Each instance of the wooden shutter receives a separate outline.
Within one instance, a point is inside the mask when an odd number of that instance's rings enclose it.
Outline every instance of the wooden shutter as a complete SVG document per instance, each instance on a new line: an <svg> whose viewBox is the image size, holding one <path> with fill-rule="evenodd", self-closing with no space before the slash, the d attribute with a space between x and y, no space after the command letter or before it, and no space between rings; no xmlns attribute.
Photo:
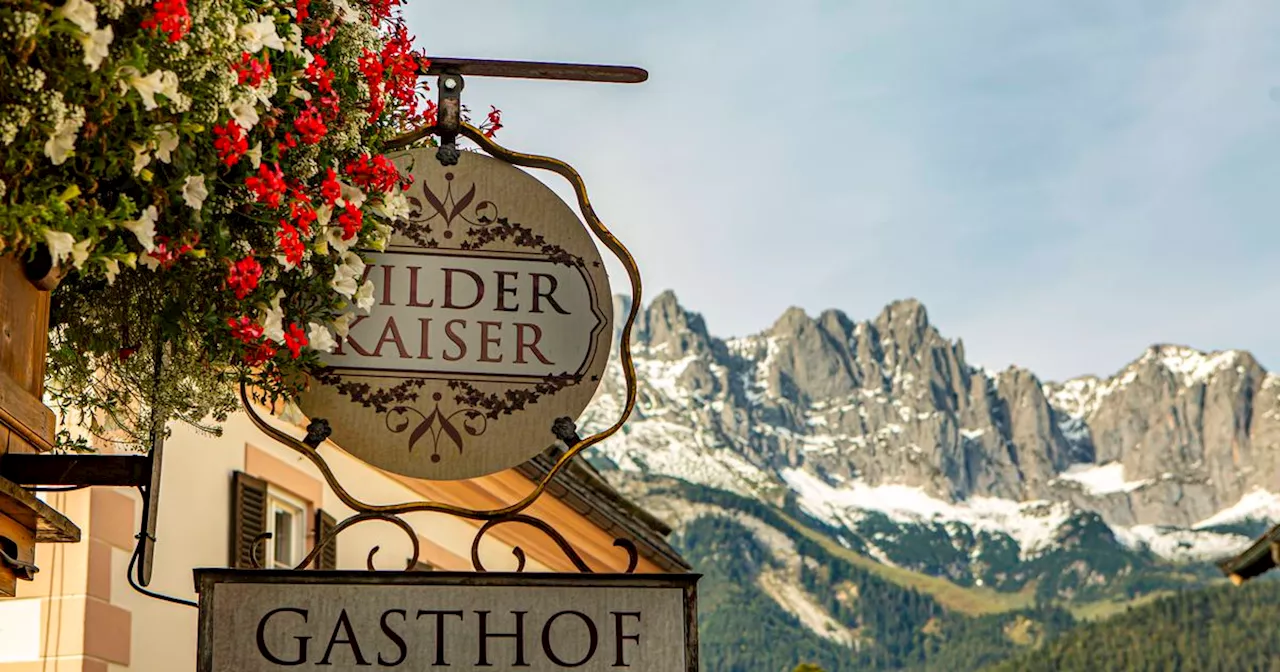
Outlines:
<svg viewBox="0 0 1280 672"><path fill-rule="evenodd" d="M253 548L255 540L267 530L267 485L265 481L238 471L233 474L232 486L229 566L233 568L253 568ZM265 562L266 556L264 548L259 551L259 561Z"/></svg>
<svg viewBox="0 0 1280 672"><path fill-rule="evenodd" d="M318 544L331 536L337 525L336 519L325 511L317 509L315 520L315 543ZM315 569L328 570L336 569L337 553L337 540L333 539L322 549L315 559Z"/></svg>

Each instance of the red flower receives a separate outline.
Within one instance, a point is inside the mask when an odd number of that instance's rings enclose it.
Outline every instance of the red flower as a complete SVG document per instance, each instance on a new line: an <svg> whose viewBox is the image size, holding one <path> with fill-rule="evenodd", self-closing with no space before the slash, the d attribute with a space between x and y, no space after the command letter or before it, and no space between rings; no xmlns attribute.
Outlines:
<svg viewBox="0 0 1280 672"><path fill-rule="evenodd" d="M296 14L296 20L299 24L305 21L309 18L309 8L310 0L296 0L295 4Z"/></svg>
<svg viewBox="0 0 1280 672"><path fill-rule="evenodd" d="M282 220L280 229L277 234L280 242L280 248L288 262L295 265L300 264L304 255L305 249L297 228L287 222Z"/></svg>
<svg viewBox="0 0 1280 672"><path fill-rule="evenodd" d="M302 347L308 344L308 340L304 330L295 323L292 323L285 333L284 339L286 347L290 350L292 359L297 359L300 355L300 351Z"/></svg>
<svg viewBox="0 0 1280 672"><path fill-rule="evenodd" d="M214 133L216 137L214 147L220 160L228 167L235 165L248 149L247 141L239 124L234 119L230 119L223 124L214 126Z"/></svg>
<svg viewBox="0 0 1280 672"><path fill-rule="evenodd" d="M271 75L271 66L265 51L261 61L253 58L249 52L242 52L240 63L233 63L231 67L238 75L239 84L246 84L258 88L265 79Z"/></svg>
<svg viewBox="0 0 1280 672"><path fill-rule="evenodd" d="M277 152L282 156L290 150L297 146L296 140L291 132L285 132L284 141L277 143Z"/></svg>
<svg viewBox="0 0 1280 672"><path fill-rule="evenodd" d="M316 34L305 37L303 41L308 46L314 49L321 49L332 41L336 35L336 27L331 27L331 23L329 19L325 19L319 23Z"/></svg>
<svg viewBox="0 0 1280 672"><path fill-rule="evenodd" d="M247 364L251 366L261 365L275 356L277 351L272 341L268 340L264 340L251 350L246 351L244 357Z"/></svg>
<svg viewBox="0 0 1280 672"><path fill-rule="evenodd" d="M304 74L307 79L318 88L321 93L330 93L333 91L332 82L335 76L332 70L327 68L327 61L318 53L307 67Z"/></svg>
<svg viewBox="0 0 1280 672"><path fill-rule="evenodd" d="M309 237L311 233L310 225L317 220L317 215L314 209L308 202L301 200L295 200L290 205L290 217L293 221L294 225L298 229L305 235ZM296 197L301 194L295 194Z"/></svg>
<svg viewBox="0 0 1280 672"><path fill-rule="evenodd" d="M239 318L227 318L228 326L231 328L232 336L241 341L247 345L252 343L262 337L263 333L263 327L251 320L246 315Z"/></svg>
<svg viewBox="0 0 1280 672"><path fill-rule="evenodd" d="M328 168L325 179L322 182L320 190L321 196L326 204L330 206L334 205L337 199L341 197L341 186L337 179L335 171L331 168Z"/></svg>
<svg viewBox="0 0 1280 672"><path fill-rule="evenodd" d="M404 179L394 164L383 155L377 155L372 158L366 154L347 164L345 171L351 178L354 183L366 189L371 189L383 192L390 192Z"/></svg>
<svg viewBox="0 0 1280 672"><path fill-rule="evenodd" d="M371 17L373 25L377 25L388 18L391 14L392 8L396 7L402 4L402 0L371 0L370 5Z"/></svg>
<svg viewBox="0 0 1280 672"><path fill-rule="evenodd" d="M286 185L283 178L283 174L277 164L269 165L265 163L260 164L257 176L252 176L246 179L246 185L254 194L257 201L266 204L272 208L279 208L281 198L286 192Z"/></svg>
<svg viewBox="0 0 1280 672"><path fill-rule="evenodd" d="M166 235L155 236L155 248L147 254L158 261L161 268L168 269L176 263L180 256L194 250L194 244L198 243L199 237L195 237L189 242L170 248L171 240Z"/></svg>
<svg viewBox="0 0 1280 672"><path fill-rule="evenodd" d="M501 110L491 105L491 110L488 114L484 132L485 137L492 138L498 130L502 128L501 117Z"/></svg>
<svg viewBox="0 0 1280 672"><path fill-rule="evenodd" d="M294 121L294 128L299 132L302 142L312 145L317 144L327 133L327 129L319 113L312 104L308 104L306 108L302 111Z"/></svg>
<svg viewBox="0 0 1280 672"><path fill-rule="evenodd" d="M145 29L158 30L168 34L168 42L175 43L182 39L190 30L192 22L188 9L186 0L157 0L153 7L154 13L142 21L141 26Z"/></svg>
<svg viewBox="0 0 1280 672"><path fill-rule="evenodd" d="M258 261L251 256L247 256L230 266L226 280L227 287L235 291L237 299L243 299L257 287L262 273L262 268Z"/></svg>
<svg viewBox="0 0 1280 672"><path fill-rule="evenodd" d="M339 223L343 229L342 240L350 240L358 234L362 228L362 212L351 203L347 203L338 218Z"/></svg>

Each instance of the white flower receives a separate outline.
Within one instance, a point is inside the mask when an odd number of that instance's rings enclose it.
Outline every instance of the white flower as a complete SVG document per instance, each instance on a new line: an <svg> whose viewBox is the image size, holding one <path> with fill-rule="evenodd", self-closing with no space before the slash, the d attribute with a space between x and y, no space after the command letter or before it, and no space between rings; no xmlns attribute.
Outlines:
<svg viewBox="0 0 1280 672"><path fill-rule="evenodd" d="M76 241L70 233L51 230L46 230L44 236L55 265L59 264L72 254L73 247Z"/></svg>
<svg viewBox="0 0 1280 672"><path fill-rule="evenodd" d="M351 23L362 23L362 18L359 12L346 0L334 0L332 4L344 22Z"/></svg>
<svg viewBox="0 0 1280 672"><path fill-rule="evenodd" d="M238 36L244 41L246 50L252 53L258 53L265 47L280 51L285 49L284 43L277 34L275 24L271 17L267 16L256 22L241 25L237 31Z"/></svg>
<svg viewBox="0 0 1280 672"><path fill-rule="evenodd" d="M297 425L301 425L306 419L297 404L291 400L287 400L284 404L278 416L281 420Z"/></svg>
<svg viewBox="0 0 1280 672"><path fill-rule="evenodd" d="M331 226L325 228L325 239L327 244L339 252L347 252L358 240L358 236L353 236L349 239L343 239L344 229L340 226Z"/></svg>
<svg viewBox="0 0 1280 672"><path fill-rule="evenodd" d="M157 128L155 141L156 151L156 157L167 164L171 162L172 152L178 147L179 139L170 126L162 126Z"/></svg>
<svg viewBox="0 0 1280 672"><path fill-rule="evenodd" d="M135 143L129 143L134 152L134 160L132 168L133 175L137 175L151 162L151 157L146 146Z"/></svg>
<svg viewBox="0 0 1280 672"><path fill-rule="evenodd" d="M155 99L155 94L164 92L165 84L163 71L157 70L152 72L144 77L134 68L127 66L122 68L120 74L124 75L128 84L137 90L143 101L144 109L149 111L156 109L158 105Z"/></svg>
<svg viewBox="0 0 1280 672"><path fill-rule="evenodd" d="M350 313L345 313L333 321L333 328L340 338L346 338L349 332L349 327L354 315Z"/></svg>
<svg viewBox="0 0 1280 672"><path fill-rule="evenodd" d="M311 94L305 90L293 85L290 90L290 95L295 98L305 101L311 101Z"/></svg>
<svg viewBox="0 0 1280 672"><path fill-rule="evenodd" d="M54 14L75 24L85 33L89 33L97 29L97 11L94 5L84 0L68 0L65 4L57 9Z"/></svg>
<svg viewBox="0 0 1280 672"><path fill-rule="evenodd" d="M363 275L366 265L358 255L347 251L342 258L342 263L335 268L335 275L330 285L336 292L345 297L352 298L358 290L358 281Z"/></svg>
<svg viewBox="0 0 1280 672"><path fill-rule="evenodd" d="M362 206L366 199L366 195L358 188L345 182L340 182L341 190L341 197L337 204L344 207L347 204L351 204L358 208Z"/></svg>
<svg viewBox="0 0 1280 672"><path fill-rule="evenodd" d="M120 270L119 262L113 258L105 258L102 262L104 267L104 271L109 285L112 285Z"/></svg>
<svg viewBox="0 0 1280 672"><path fill-rule="evenodd" d="M112 26L108 26L101 29L95 29L78 38L84 51L84 63L89 66L91 71L96 71L100 66L102 62L109 54L109 46L114 38Z"/></svg>
<svg viewBox="0 0 1280 672"><path fill-rule="evenodd" d="M321 352L332 352L337 346L337 342L332 336L329 330L321 324L312 321L309 325L309 345L313 348Z"/></svg>
<svg viewBox="0 0 1280 672"><path fill-rule="evenodd" d="M289 53L300 58L310 55L310 52L303 48L303 36L300 26L295 22L290 22L288 26L288 33L285 39L285 50Z"/></svg>
<svg viewBox="0 0 1280 672"><path fill-rule="evenodd" d="M375 302L374 295L374 284L371 280L365 282L354 295L353 299L358 307L366 313L370 311Z"/></svg>
<svg viewBox="0 0 1280 672"><path fill-rule="evenodd" d="M403 219L411 212L411 208L407 198L399 189L384 195L383 195L378 204L373 207L374 211L391 220Z"/></svg>
<svg viewBox="0 0 1280 672"><path fill-rule="evenodd" d="M264 313L261 320L265 337L278 343L283 342L284 338L283 320L284 314L280 304L285 296L284 290L280 290L274 298L270 306Z"/></svg>
<svg viewBox="0 0 1280 672"><path fill-rule="evenodd" d="M150 252L155 249L154 241L155 229L155 224L158 218L157 208L153 205L146 208L139 219L122 223L123 227L133 233L145 251ZM143 258L144 263L152 257Z"/></svg>
<svg viewBox="0 0 1280 672"><path fill-rule="evenodd" d="M347 252L341 256L341 264L338 269L347 273L354 277L362 277L365 271L366 265L364 261L357 253Z"/></svg>
<svg viewBox="0 0 1280 672"><path fill-rule="evenodd" d="M250 160L252 166L255 170L259 168L262 156L262 145L260 140L252 148L245 152L244 156Z"/></svg>
<svg viewBox="0 0 1280 672"><path fill-rule="evenodd" d="M49 157L54 165L62 165L75 147L76 138L82 122L81 118L70 117L62 120L58 125L54 133L45 144L44 149L45 154Z"/></svg>
<svg viewBox="0 0 1280 672"><path fill-rule="evenodd" d="M254 127L259 121L259 116L251 99L247 100L239 100L228 106L228 110L239 126L246 131Z"/></svg>
<svg viewBox="0 0 1280 672"><path fill-rule="evenodd" d="M74 267L78 269L87 261L92 243L91 239L85 239L74 244L70 252L71 259Z"/></svg>
<svg viewBox="0 0 1280 672"><path fill-rule="evenodd" d="M390 239L392 232L391 226L385 223L379 222L374 225L375 231L368 244L373 249L380 252L385 251Z"/></svg>
<svg viewBox="0 0 1280 672"><path fill-rule="evenodd" d="M184 184L182 194L187 205L197 211L201 210L202 205L209 193L206 187L204 175L187 176Z"/></svg>
<svg viewBox="0 0 1280 672"><path fill-rule="evenodd" d="M171 100L177 101L181 95L179 88L179 79L176 73L168 70L162 70L160 73L160 87L159 92Z"/></svg>

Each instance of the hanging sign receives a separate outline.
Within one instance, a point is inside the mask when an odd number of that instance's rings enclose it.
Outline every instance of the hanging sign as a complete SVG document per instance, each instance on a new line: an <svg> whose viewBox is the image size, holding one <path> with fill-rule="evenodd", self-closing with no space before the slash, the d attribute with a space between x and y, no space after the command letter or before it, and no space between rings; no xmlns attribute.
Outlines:
<svg viewBox="0 0 1280 672"><path fill-rule="evenodd" d="M337 445L374 466L403 475L438 480L470 478L500 471L528 460L554 443L553 421L564 416L575 420L592 398L606 365L612 338L612 304L606 272L591 234L574 211L543 183L507 162L465 151L455 165L441 166L432 147L403 153L395 162L415 179L406 194L412 211L396 224L386 252L361 252L368 261L361 283L372 280L374 302L369 314L354 319L336 351L321 358L328 367L301 397L300 406L308 416L329 419Z"/></svg>
<svg viewBox="0 0 1280 672"><path fill-rule="evenodd" d="M448 669L520 669L538 672L573 669L588 672L625 668L637 672L697 672L696 575L625 575L477 574L425 572L310 572L198 569L199 613L198 672L275 672L290 669L321 669L337 672L391 668L411 670Z"/></svg>

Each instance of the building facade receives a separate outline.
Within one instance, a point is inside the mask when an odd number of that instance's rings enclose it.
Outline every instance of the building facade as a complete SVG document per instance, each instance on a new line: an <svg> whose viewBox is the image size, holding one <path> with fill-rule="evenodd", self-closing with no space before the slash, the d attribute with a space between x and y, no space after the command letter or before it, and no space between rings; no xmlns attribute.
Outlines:
<svg viewBox="0 0 1280 672"><path fill-rule="evenodd" d="M0 672L176 672L195 669L197 609L143 595L130 586L126 574L134 557L144 500L133 489L100 487L41 495L81 527L82 543L38 546L35 581L21 583L16 599L0 600ZM222 437L201 436L186 426L175 426L165 448L158 511L154 572L148 589L180 599L194 601L193 567L251 566L293 568L313 549L317 536L354 512L344 506L310 461L265 435L242 412L226 421ZM688 566L664 540L669 528L621 498L586 464L575 460L526 512L556 528L594 571L625 572L630 556L613 542L618 538L632 539L639 552L637 573L687 572ZM466 481L430 482L400 477L361 463L328 441L319 450L349 493L365 502L386 504L429 499L477 509L497 508L522 498L554 462L555 454L545 454L516 469ZM413 553L410 537L390 523L369 520L349 528L316 556L311 568L365 569L370 559L379 570L404 570ZM579 571L552 538L530 525L510 523L495 527L481 539L476 552L488 571L513 571L517 565L516 547L523 551L527 572L574 572ZM473 571L472 548L480 523L437 513L405 514L421 546L414 571ZM300 438L304 431L270 416L268 421ZM253 542L265 531L273 536L253 549Z"/></svg>

